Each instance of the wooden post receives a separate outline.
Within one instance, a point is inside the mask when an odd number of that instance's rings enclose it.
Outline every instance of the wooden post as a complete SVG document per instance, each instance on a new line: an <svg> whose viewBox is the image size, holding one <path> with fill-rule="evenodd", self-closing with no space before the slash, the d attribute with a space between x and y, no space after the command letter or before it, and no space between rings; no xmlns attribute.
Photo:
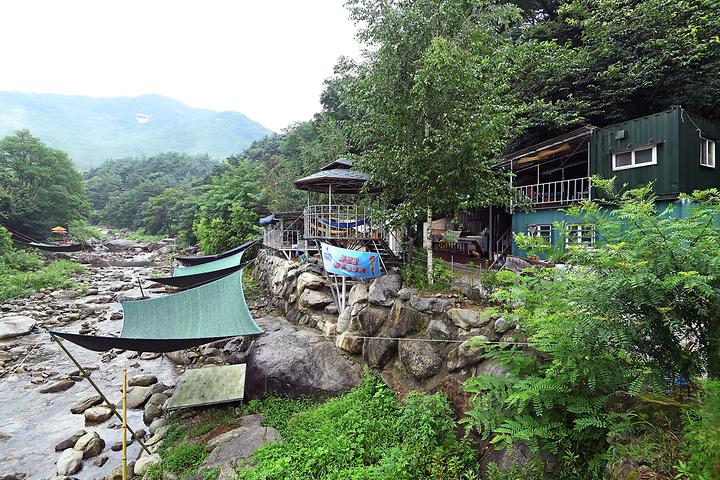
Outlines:
<svg viewBox="0 0 720 480"><path fill-rule="evenodd" d="M122 476L123 480L127 480L127 437L126 439L127 431L127 404L126 400L127 388L127 370L123 368L122 402L123 415L122 430Z"/></svg>
<svg viewBox="0 0 720 480"><path fill-rule="evenodd" d="M123 418L117 410L114 404L111 403L86 371L53 333L46 329L51 337L71 360L85 378L101 397L107 406L118 419L123 420ZM152 454L147 447L135 433L131 427L127 426L128 432L129 430L133 437L148 454Z"/></svg>

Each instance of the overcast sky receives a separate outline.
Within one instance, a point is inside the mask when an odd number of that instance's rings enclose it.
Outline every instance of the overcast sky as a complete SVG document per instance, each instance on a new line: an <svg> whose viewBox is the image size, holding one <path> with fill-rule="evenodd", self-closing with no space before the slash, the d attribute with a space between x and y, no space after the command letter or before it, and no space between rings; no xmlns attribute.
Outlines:
<svg viewBox="0 0 720 480"><path fill-rule="evenodd" d="M355 27L348 19L342 0L2 0L0 4L0 90L10 90L95 96L130 96L153 93L169 96L194 107L239 111L277 132L295 121L307 120L320 109L319 98L323 80L332 74L332 68L339 55L359 56L359 48L354 38Z"/></svg>

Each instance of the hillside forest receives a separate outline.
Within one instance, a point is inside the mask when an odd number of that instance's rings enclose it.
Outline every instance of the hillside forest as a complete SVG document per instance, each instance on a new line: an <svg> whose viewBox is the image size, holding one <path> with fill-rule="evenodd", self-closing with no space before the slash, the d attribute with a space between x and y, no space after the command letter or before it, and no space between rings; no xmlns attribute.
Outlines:
<svg viewBox="0 0 720 480"><path fill-rule="evenodd" d="M311 119L256 141L220 162L180 151L141 157L116 158L80 174L66 153L47 146L29 130L14 133L0 141L0 222L41 239L56 224L82 229L87 222L172 237L207 254L225 250L260 234L259 218L272 212L298 210L306 203L304 194L294 189L291 181L312 173L341 156L350 158L382 188L378 207L390 222L413 229L426 218L502 202L510 196L507 174L493 167L505 154L584 125L605 126L679 105L710 120L720 120L720 5L717 0L414 0L349 0L345 3L365 50L362 60L339 59L321 94L322 110ZM619 214L608 217L595 205L580 205L574 215L591 219L608 242L592 250L570 250L562 260L582 268L523 275L502 272L492 279L494 310L513 321L533 347L531 356L512 348L485 346L485 354L509 369L517 383L485 375L469 380L464 388L476 395L463 423L502 449L520 441L532 451L552 454L557 466L551 475L532 463L522 471L495 474L494 480L517 478L604 479L620 458L645 458L663 478L720 479L720 265L718 261L720 192L687 192L698 208L687 220L671 222L655 209L652 186L625 193L608 182L603 186ZM257 472L291 468L298 479L314 467L312 452L298 465L283 465L288 458L278 445L263 458ZM682 381L692 383L691 401L678 401L671 389ZM394 451L385 461L395 467L422 452ZM536 239L518 238L529 252L548 248ZM361 465L355 478L376 478L368 465ZM675 419L671 429L658 419L659 412ZM443 440L455 445L449 428L443 427ZM622 221L633 221L637 229L622 229ZM467 461L464 449L453 461Z"/></svg>

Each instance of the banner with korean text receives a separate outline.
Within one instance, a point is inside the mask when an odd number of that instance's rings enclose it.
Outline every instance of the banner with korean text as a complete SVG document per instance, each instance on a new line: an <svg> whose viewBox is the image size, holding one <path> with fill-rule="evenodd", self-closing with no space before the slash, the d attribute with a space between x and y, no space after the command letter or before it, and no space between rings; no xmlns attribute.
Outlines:
<svg viewBox="0 0 720 480"><path fill-rule="evenodd" d="M381 276L379 254L376 252L364 252L337 247L321 242L322 256L325 270L330 273L342 276L357 278L372 278Z"/></svg>

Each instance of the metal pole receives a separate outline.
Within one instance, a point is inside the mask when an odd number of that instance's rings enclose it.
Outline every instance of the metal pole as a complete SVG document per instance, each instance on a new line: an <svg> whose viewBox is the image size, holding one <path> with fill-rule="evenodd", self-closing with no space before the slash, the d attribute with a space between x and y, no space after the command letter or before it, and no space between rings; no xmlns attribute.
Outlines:
<svg viewBox="0 0 720 480"><path fill-rule="evenodd" d="M127 405L126 401L127 387L127 370L123 368L122 402L123 414L122 439L122 476L123 480L127 480L127 437L126 439L127 431Z"/></svg>
<svg viewBox="0 0 720 480"><path fill-rule="evenodd" d="M346 297L346 278L344 275L342 278L342 291L341 304L342 306L341 311L345 309Z"/></svg>
<svg viewBox="0 0 720 480"><path fill-rule="evenodd" d="M100 389L90 377L90 376L87 372L77 361L53 333L47 330L51 337L71 360L82 374L101 397L114 414L119 420L123 421L123 418L117 410L117 408L111 403ZM128 431L132 434L134 439L138 441L142 448L149 454L152 454L147 447L135 433L131 427L127 426Z"/></svg>
<svg viewBox="0 0 720 480"><path fill-rule="evenodd" d="M140 278L137 278L138 284L141 291L142 298L145 299L146 297L144 293L144 292Z"/></svg>

